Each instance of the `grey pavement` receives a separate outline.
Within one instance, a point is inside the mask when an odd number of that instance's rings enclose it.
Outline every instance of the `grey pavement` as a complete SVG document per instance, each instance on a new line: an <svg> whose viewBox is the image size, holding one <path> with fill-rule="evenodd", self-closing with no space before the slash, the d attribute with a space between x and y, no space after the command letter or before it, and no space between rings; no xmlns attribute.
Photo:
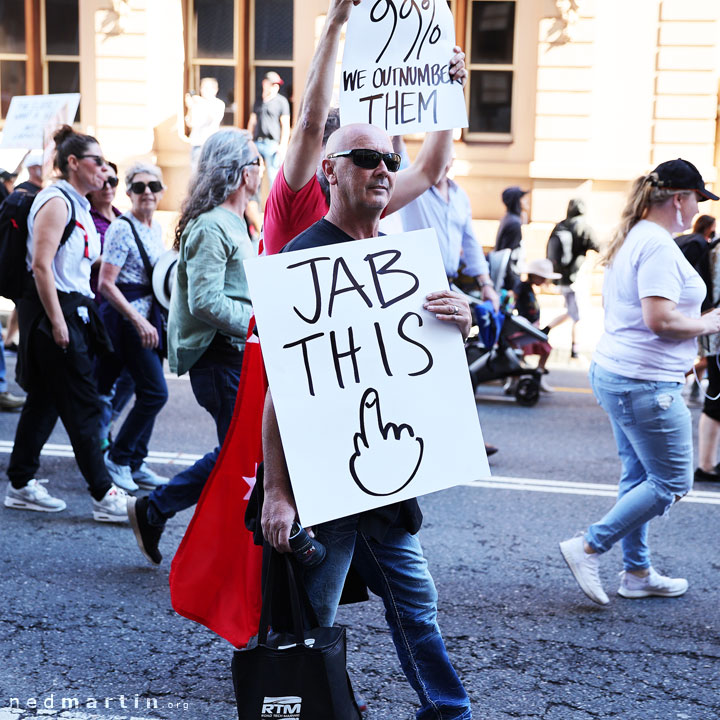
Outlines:
<svg viewBox="0 0 720 720"><path fill-rule="evenodd" d="M619 467L608 422L587 389L585 358L570 364L558 357L550 378L561 391L543 396L535 408L523 408L505 398L498 385L483 387L478 409L486 439L501 448L490 464L496 478L527 478L528 484L464 485L420 499L426 517L420 536L439 591L439 620L451 657L471 696L475 719L580 720L716 720L720 715L720 636L717 587L720 564L713 552L717 539L720 488L698 488L697 502L681 502L666 518L652 522L651 539L655 567L690 579L690 592L678 599L625 600L615 595L622 558L617 547L602 558L601 575L612 602L605 608L595 606L580 593L559 554L556 544L599 517L610 507ZM0 508L0 587L4 608L0 620L0 720L20 720L41 714L27 704L45 705L44 716L71 720L106 719L229 720L236 717L230 672L231 646L208 630L174 614L168 592L169 561L192 514L188 510L170 521L161 545L166 559L159 568L150 566L139 553L130 529L93 523L89 498L72 457L44 457L42 476L51 478L51 488L68 502L68 510L55 516ZM348 628L348 666L355 689L370 705L369 720L411 720L418 705L399 667L377 598L340 609L337 621ZM171 401L159 418L152 450L201 454L212 448L214 433L210 418L195 406L187 380L169 380ZM0 413L0 441L12 441L17 415ZM61 699L79 698L79 709L61 711ZM60 425L51 442L68 443ZM168 473L172 467L158 464L155 470ZM22 711L7 709L16 698Z"/></svg>

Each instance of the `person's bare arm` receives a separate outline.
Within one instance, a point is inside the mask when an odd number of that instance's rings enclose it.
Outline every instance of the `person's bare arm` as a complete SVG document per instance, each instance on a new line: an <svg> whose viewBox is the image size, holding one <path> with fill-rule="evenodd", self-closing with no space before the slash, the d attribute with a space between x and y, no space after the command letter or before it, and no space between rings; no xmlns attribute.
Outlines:
<svg viewBox="0 0 720 720"><path fill-rule="evenodd" d="M661 337L679 340L688 339L701 335L706 335L720 332L720 309L714 309L699 318L689 318L678 311L674 302L665 298L652 296L641 299L643 320L648 328L654 333Z"/></svg>
<svg viewBox="0 0 720 720"><path fill-rule="evenodd" d="M292 491L283 447L270 390L268 389L264 410L262 431L264 467L264 497L261 521L264 539L280 552L291 552L288 541L292 525L296 517L296 507Z"/></svg>
<svg viewBox="0 0 720 720"><path fill-rule="evenodd" d="M441 180L445 173L448 164L452 156L452 149L453 145L452 130L446 130L428 133L416 158L410 167L398 173L394 191L385 213L389 214L396 211L403 207ZM455 46L453 56L450 62L450 75L464 86L467 78L467 72L464 62L465 55L459 46Z"/></svg>
<svg viewBox="0 0 720 720"><path fill-rule="evenodd" d="M116 285L116 281L121 268L102 261L99 276L98 289L114 308L128 319L134 326L140 338L143 348L157 348L159 340L156 328L133 307Z"/></svg>
<svg viewBox="0 0 720 720"><path fill-rule="evenodd" d="M62 236L68 220L68 209L62 198L52 198L46 202L36 214L33 229L32 269L39 297L52 328L53 339L58 346L65 349L69 343L69 335L67 325L59 301L52 267L52 263L59 247Z"/></svg>
<svg viewBox="0 0 720 720"><path fill-rule="evenodd" d="M279 143L278 152L281 162L283 161L286 155L290 136L290 120L289 115L283 115L280 117L281 135Z"/></svg>
<svg viewBox="0 0 720 720"><path fill-rule="evenodd" d="M291 190L297 191L304 187L314 175L321 157L323 133L332 94L334 74L342 25L348 20L352 6L359 4L360 0L331 0L322 34L310 66L306 88L303 97L292 137L289 142L283 165L284 177Z"/></svg>

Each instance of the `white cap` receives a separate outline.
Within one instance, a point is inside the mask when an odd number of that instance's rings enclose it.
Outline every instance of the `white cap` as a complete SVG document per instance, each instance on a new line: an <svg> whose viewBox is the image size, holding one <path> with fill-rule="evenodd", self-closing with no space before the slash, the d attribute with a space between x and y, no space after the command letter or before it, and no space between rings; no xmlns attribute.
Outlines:
<svg viewBox="0 0 720 720"><path fill-rule="evenodd" d="M23 162L23 167L27 168L35 166L43 166L43 154L39 152L33 152L28 155Z"/></svg>

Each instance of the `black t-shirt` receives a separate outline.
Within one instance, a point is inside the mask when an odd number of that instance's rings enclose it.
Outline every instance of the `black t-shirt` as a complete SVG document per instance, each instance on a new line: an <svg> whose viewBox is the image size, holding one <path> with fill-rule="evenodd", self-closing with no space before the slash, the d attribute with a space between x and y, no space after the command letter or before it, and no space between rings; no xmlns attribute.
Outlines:
<svg viewBox="0 0 720 720"><path fill-rule="evenodd" d="M412 534L417 533L422 523L422 513L415 498L395 503L361 513L359 517L358 530L381 542L390 528L402 528ZM297 250L310 249L355 240L341 229L323 218L302 233L297 236L284 247L281 252L291 252Z"/></svg>
<svg viewBox="0 0 720 720"><path fill-rule="evenodd" d="M519 315L525 318L533 324L539 321L540 317L540 307L532 285L529 281L518 282L515 287L516 301L516 308Z"/></svg>
<svg viewBox="0 0 720 720"><path fill-rule="evenodd" d="M253 111L257 118L257 123L254 130L254 140L261 138L269 139L279 142L281 135L281 129L280 118L285 115L289 115L289 104L287 99L283 96L279 94L273 98L264 103L260 97L255 103L253 107Z"/></svg>

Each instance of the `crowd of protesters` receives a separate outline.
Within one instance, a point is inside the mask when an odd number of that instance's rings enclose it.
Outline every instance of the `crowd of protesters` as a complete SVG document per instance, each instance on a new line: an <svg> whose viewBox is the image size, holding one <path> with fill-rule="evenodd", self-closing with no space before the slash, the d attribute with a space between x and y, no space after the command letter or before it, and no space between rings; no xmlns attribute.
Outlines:
<svg viewBox="0 0 720 720"><path fill-rule="evenodd" d="M119 181L117 166L106 160L97 139L64 126L54 135L56 180L44 189L34 161L26 165L36 194L28 219L27 282L17 304L20 338L16 376L27 398L9 394L0 355L0 409L21 409L8 471L5 507L54 513L67 506L38 476L41 451L60 417L89 490L93 518L98 522L130 523L143 554L155 565L162 561L159 543L167 520L197 502L219 455L233 415L252 305L242 261L256 253L245 218L249 202L258 198L265 163L273 162L263 221L264 252L271 253L354 240L361 226L376 236L380 216L403 208L405 229L444 225L448 233L439 239L448 277L454 281L463 266L476 283L478 296L498 310L501 291L515 295L518 311L538 327L541 321L535 289L556 280L567 310L543 328L546 333L569 318L573 322L571 356L577 356L575 328L579 320L574 284L586 254L601 248L584 218L584 202L572 198L566 217L551 233L545 258L525 263L522 226L528 220L529 192L512 186L501 194L507 211L498 228L495 251L509 251L508 271L493 284L487 261L469 226L469 200L448 174L452 161L452 130L429 133L414 161L401 170L401 157L384 131L358 124L339 129L338 113L330 108L335 56L354 0L332 0L313 60L294 132L276 137L267 128L264 105L278 103L278 117L288 118L284 103L276 101L280 75L268 73L250 125L253 132L221 128L194 145L192 182L175 231L176 273L168 314L153 294L153 268L165 250L155 213L165 188L160 170L152 164L134 163L124 176L131 209L123 214L113 205ZM672 237L690 228L700 201L715 198L692 163L679 159L662 163L634 183L618 227L603 254L605 326L590 369L592 391L609 418L622 464L617 503L584 533L560 543L561 554L582 591L598 605L610 602L599 577L599 557L621 541L624 567L618 595L629 598L683 595L689 581L665 576L653 568L647 541L648 525L688 493L694 480L720 480L715 458L720 437L720 262L713 244L714 218L702 215L692 236ZM423 518L415 500L316 527L333 562L304 576L320 621L331 624L350 565L383 598L398 656L423 708L442 707L443 717L471 718L468 699L449 661L435 620L437 596L415 539ZM146 462L153 426L169 395L162 365L166 357L173 373L188 373L195 400L214 420L218 446L170 480L155 473ZM255 486L260 525L268 546L285 553L296 514L270 392L264 420L266 467L264 487ZM700 423L700 464L693 468L690 413L680 393L697 354L697 339L702 337L710 383ZM465 299L451 290L430 295L426 308L467 335L472 315ZM464 56L457 46L450 61L451 76L465 82ZM372 202L358 199L346 188L363 187L370 177L376 184ZM552 347L540 342L526 349L544 369ZM134 394L133 406L113 439L110 425ZM200 102L189 95L188 103L198 119ZM428 681L440 671L445 683Z"/></svg>

